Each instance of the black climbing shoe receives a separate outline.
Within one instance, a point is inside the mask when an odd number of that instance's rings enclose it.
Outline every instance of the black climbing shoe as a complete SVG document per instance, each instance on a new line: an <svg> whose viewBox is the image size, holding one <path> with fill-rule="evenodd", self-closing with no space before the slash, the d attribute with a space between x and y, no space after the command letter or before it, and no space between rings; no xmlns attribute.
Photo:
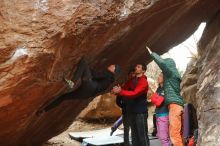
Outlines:
<svg viewBox="0 0 220 146"><path fill-rule="evenodd" d="M112 136L115 130L114 127L111 127L110 137L111 136Z"/></svg>

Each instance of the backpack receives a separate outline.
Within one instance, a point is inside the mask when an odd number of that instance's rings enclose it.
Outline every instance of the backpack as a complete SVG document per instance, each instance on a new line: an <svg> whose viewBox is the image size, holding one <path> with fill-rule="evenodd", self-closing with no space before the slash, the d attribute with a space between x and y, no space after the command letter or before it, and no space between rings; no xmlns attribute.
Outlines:
<svg viewBox="0 0 220 146"><path fill-rule="evenodd" d="M184 105L183 122L183 133L184 141L186 146L194 146L196 143L198 136L199 135L195 133L198 133L198 123L196 113L196 111L193 105L188 103Z"/></svg>

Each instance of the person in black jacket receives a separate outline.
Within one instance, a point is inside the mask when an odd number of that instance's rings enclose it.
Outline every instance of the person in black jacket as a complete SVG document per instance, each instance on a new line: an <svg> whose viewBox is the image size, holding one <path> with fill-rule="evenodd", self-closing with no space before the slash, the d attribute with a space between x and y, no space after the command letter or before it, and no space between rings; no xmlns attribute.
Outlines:
<svg viewBox="0 0 220 146"><path fill-rule="evenodd" d="M92 83L91 86L93 86L93 88L95 88L94 92L101 92L108 88L111 83L114 82L114 75L120 73L120 66L115 64L109 65L105 71L99 72L96 71L90 68L84 59L85 58L82 58L79 63L72 79L70 80L64 78L64 80L67 84L72 90L73 91L77 89L81 86L82 82L87 83L88 81Z"/></svg>
<svg viewBox="0 0 220 146"><path fill-rule="evenodd" d="M130 114L126 117L128 117L129 124L131 128L132 142L132 146L148 146L150 145L149 141L148 132L147 118L148 114L147 103L146 98L148 90L148 83L147 78L144 74L146 70L146 65L143 63L137 63L135 69L135 78L133 78L128 81L121 87L122 86L117 86L113 87L112 92L117 95L126 98L124 99L130 101L126 103L126 114Z"/></svg>
<svg viewBox="0 0 220 146"><path fill-rule="evenodd" d="M128 104L129 100L127 100L121 96L117 96L116 99L116 103L122 110L122 119L124 127L124 144L125 146L129 146L130 145L129 136L130 125L127 112L126 109L126 105ZM133 67L130 71L129 69L128 77L128 81L133 78L135 78L135 72ZM127 90L131 90L133 89L129 89Z"/></svg>
<svg viewBox="0 0 220 146"><path fill-rule="evenodd" d="M90 68L84 59L83 57L78 64L75 72L72 79L70 80L64 78L65 83L66 83L71 90L72 91L68 93L55 99L42 107L37 113L37 115L41 114L50 110L54 108L59 105L59 104L65 100L70 100L75 98L79 98L81 99L99 95L100 93L105 91L115 80L115 76L119 74L120 72L120 66L115 64L109 65L105 71L99 72L96 71Z"/></svg>

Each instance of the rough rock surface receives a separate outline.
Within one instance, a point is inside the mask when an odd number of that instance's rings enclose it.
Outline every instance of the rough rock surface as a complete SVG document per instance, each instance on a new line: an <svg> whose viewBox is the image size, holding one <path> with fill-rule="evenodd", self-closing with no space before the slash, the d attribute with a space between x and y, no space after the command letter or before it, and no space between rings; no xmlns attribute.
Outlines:
<svg viewBox="0 0 220 146"><path fill-rule="evenodd" d="M194 104L197 108L197 114L199 125L199 135L198 146L218 146L220 143L220 138L219 134L220 126L220 119L219 121L220 113L220 29L219 31L220 25L220 12L215 15L212 19L207 25L202 37L198 45L199 49L198 51L199 55L197 60L192 61L191 65L189 66L185 75L184 76L182 85L183 91L183 97L187 98L186 100Z"/></svg>
<svg viewBox="0 0 220 146"><path fill-rule="evenodd" d="M132 63L145 60L150 62L150 58L143 47L147 44L155 51L163 53L171 47L181 42L193 32L202 21L209 21L216 14L220 7L220 0L191 0L73 0L55 0L51 1L45 0L0 0L0 7L0 93L0 145L39 145L66 129L80 112L93 98L85 99L80 99L75 96L73 101L64 102L57 108L39 117L36 116L36 111L44 104L55 97L65 94L65 87L62 81L63 74L70 77L79 59L83 56L87 59L90 65L99 69L104 69L105 66L113 62L118 62L125 70ZM201 114L201 125L206 124L210 121ZM215 107L212 101L209 108Z"/></svg>
<svg viewBox="0 0 220 146"><path fill-rule="evenodd" d="M194 58L192 58L192 59L188 65L186 70L182 79L181 86L182 97L184 97L184 100L189 103L192 103L196 109L197 107L196 96L197 90L198 92L197 86L198 74L198 70L196 62L199 59L196 57Z"/></svg>

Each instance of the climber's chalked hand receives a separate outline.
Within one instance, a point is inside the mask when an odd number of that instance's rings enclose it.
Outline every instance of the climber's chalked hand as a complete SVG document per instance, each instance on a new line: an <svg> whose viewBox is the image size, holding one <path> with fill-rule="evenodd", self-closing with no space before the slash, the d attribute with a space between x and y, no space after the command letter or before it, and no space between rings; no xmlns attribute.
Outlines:
<svg viewBox="0 0 220 146"><path fill-rule="evenodd" d="M148 46L146 46L147 49L150 54L152 53L152 52Z"/></svg>

